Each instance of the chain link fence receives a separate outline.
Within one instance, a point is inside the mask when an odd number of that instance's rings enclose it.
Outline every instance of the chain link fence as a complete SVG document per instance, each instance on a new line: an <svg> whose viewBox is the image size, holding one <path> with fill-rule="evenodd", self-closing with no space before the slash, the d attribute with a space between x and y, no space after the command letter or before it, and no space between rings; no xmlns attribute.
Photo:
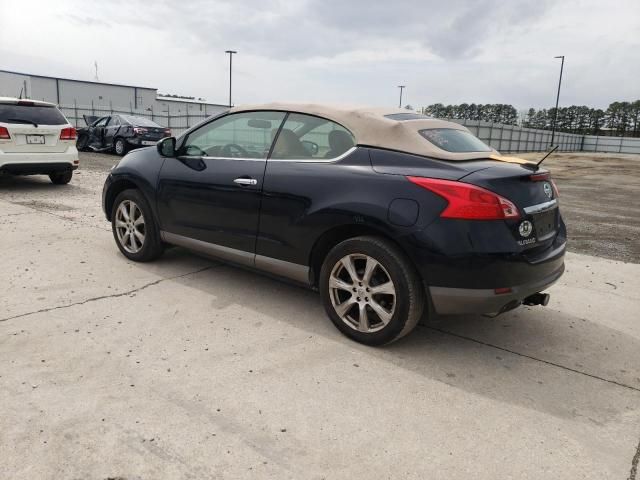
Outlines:
<svg viewBox="0 0 640 480"><path fill-rule="evenodd" d="M476 136L490 146L501 152L510 153L546 151L551 144L552 132L548 130L542 130L482 121L459 119L447 119L451 121L464 125ZM559 146L558 151L567 152L599 152L640 154L640 138L584 135L555 132L553 144Z"/></svg>
<svg viewBox="0 0 640 480"><path fill-rule="evenodd" d="M97 106L95 105L85 106L75 105L60 105L59 108L70 122L77 128L87 126L83 116L91 116L102 117L117 114L132 115L149 119L161 126L171 128L173 134L178 135L184 131L211 116L200 113L175 113L167 111L155 111L151 108L143 110L141 109L120 109L109 106Z"/></svg>
<svg viewBox="0 0 640 480"><path fill-rule="evenodd" d="M552 133L548 130L542 130L482 121L459 119L445 119L465 126L476 136L484 142L499 151L507 153L516 153L546 151L551 144ZM60 108L70 122L77 127L85 127L84 114L99 117L116 114L124 114L137 116L150 119L163 127L170 127L174 135L178 135L184 131L211 116L200 113L174 113L167 111L158 112L151 109L115 109L110 106L83 106L75 105L61 105ZM567 152L602 152L640 154L640 138L584 135L556 132L554 138L554 144L559 146L558 151Z"/></svg>

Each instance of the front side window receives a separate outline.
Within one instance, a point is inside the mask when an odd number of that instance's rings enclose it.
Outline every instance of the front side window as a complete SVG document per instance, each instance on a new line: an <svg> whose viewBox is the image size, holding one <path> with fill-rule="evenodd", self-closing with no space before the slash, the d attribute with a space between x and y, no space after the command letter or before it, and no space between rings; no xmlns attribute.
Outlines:
<svg viewBox="0 0 640 480"><path fill-rule="evenodd" d="M102 127L106 125L110 117L104 117L95 122L93 126L96 127Z"/></svg>
<svg viewBox="0 0 640 480"><path fill-rule="evenodd" d="M272 144L273 137L278 130L285 116L285 112L265 111L245 112L225 116L213 121L190 133L181 150L181 155L240 158L253 158L266 159Z"/></svg>
<svg viewBox="0 0 640 480"><path fill-rule="evenodd" d="M278 159L332 159L340 156L355 145L355 139L349 131L340 125L324 118L307 115L292 113L288 117L278 136L271 158Z"/></svg>
<svg viewBox="0 0 640 480"><path fill-rule="evenodd" d="M429 129L419 130L420 135L437 147L449 152L459 153L466 152L488 152L492 149L472 134L464 130L444 128Z"/></svg>

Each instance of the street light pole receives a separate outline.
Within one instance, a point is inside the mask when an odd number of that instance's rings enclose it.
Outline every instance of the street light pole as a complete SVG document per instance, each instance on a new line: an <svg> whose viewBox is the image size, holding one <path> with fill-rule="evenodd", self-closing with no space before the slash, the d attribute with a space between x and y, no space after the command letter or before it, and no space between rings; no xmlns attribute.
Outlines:
<svg viewBox="0 0 640 480"><path fill-rule="evenodd" d="M400 85L397 87L401 90L400 91L399 108L402 108L402 98L403 90L405 87L405 85Z"/></svg>
<svg viewBox="0 0 640 480"><path fill-rule="evenodd" d="M229 54L229 107L232 107L232 60L233 54L237 54L237 51L229 50L228 50L224 52L228 54Z"/></svg>
<svg viewBox="0 0 640 480"><path fill-rule="evenodd" d="M555 132L557 124L558 109L559 101L559 97L560 93L563 70L565 55L557 56L553 58L561 58L561 67L559 80L557 94L554 119L552 130L551 146L553 146L555 137Z"/></svg>

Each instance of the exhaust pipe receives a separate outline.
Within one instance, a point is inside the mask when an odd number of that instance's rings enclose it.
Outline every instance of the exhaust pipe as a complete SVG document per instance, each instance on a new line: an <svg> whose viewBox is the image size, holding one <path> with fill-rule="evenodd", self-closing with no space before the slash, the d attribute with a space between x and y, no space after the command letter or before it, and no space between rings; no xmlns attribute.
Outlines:
<svg viewBox="0 0 640 480"><path fill-rule="evenodd" d="M550 298L550 294L537 292L525 298L522 303L528 306L534 306L536 305L547 306L549 302Z"/></svg>

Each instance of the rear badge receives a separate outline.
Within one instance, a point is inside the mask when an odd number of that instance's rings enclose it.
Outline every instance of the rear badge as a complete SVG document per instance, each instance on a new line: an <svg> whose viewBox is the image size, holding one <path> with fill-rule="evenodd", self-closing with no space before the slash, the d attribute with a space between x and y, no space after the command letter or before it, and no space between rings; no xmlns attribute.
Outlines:
<svg viewBox="0 0 640 480"><path fill-rule="evenodd" d="M521 236L526 238L530 236L533 230L533 226L531 222L527 220L524 220L519 226L519 232Z"/></svg>
<svg viewBox="0 0 640 480"><path fill-rule="evenodd" d="M553 196L553 190L551 184L548 182L544 182L543 187L544 192L549 199L551 199Z"/></svg>

